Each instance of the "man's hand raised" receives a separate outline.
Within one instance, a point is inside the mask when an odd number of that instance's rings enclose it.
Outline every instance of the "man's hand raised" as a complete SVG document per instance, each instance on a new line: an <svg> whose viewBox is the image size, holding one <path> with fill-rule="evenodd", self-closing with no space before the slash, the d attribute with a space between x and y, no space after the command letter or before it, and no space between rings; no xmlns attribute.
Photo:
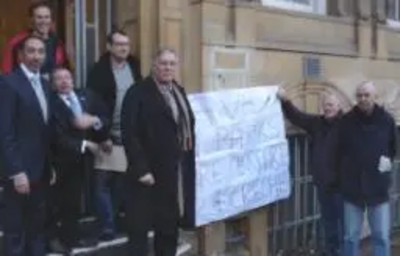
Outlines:
<svg viewBox="0 0 400 256"><path fill-rule="evenodd" d="M277 97L282 101L287 101L290 99L288 99L286 91L284 87L280 86L277 93Z"/></svg>

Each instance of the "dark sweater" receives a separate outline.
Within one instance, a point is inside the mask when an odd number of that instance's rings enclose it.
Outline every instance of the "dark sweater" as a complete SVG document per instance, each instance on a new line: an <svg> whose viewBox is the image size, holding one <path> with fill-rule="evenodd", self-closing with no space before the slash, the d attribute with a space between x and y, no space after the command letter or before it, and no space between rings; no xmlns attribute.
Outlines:
<svg viewBox="0 0 400 256"><path fill-rule="evenodd" d="M379 160L381 156L386 156L393 160L396 153L396 129L395 122L392 116L381 107L376 105L372 113L368 115L362 112L358 107L354 107L349 113L344 116L340 124L338 132L339 139L336 150L338 168L338 179L340 183L340 187L345 200L361 207L377 205L389 200L389 192L391 172L380 172L378 169Z"/></svg>
<svg viewBox="0 0 400 256"><path fill-rule="evenodd" d="M335 165L334 163L335 159L333 154L334 146L337 140L337 125L341 115L337 118L329 120L320 115L315 115L302 112L295 107L290 101L282 101L282 108L285 115L290 122L304 130L310 137L311 141L311 157L310 159L311 163L310 168L314 184L323 188L330 189L334 189L333 185L335 184L335 175L336 171L334 169Z"/></svg>

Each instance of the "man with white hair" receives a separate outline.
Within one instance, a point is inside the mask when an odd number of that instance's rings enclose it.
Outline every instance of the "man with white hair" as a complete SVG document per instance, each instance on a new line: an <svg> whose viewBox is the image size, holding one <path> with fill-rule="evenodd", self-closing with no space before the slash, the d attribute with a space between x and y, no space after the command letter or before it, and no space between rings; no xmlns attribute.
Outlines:
<svg viewBox="0 0 400 256"><path fill-rule="evenodd" d="M337 134L336 130L342 113L340 103L337 97L333 94L324 94L321 101L321 105L323 114L321 115L305 113L296 108L287 97L283 87L279 91L278 96L281 100L283 112L288 120L295 125L303 129L311 137L311 162L310 169L314 184L316 188L318 201L320 206L322 228L324 235L324 240L321 239L324 244L324 255L331 256L339 256L342 238L342 228L343 202L337 187L333 186L335 178L334 161L335 159L332 154L337 138Z"/></svg>
<svg viewBox="0 0 400 256"><path fill-rule="evenodd" d="M339 126L338 141L336 147L338 178L344 201L344 235L343 256L359 256L359 241L361 236L364 212L367 211L369 224L371 228L372 247L374 256L390 256L390 215L389 192L392 162L396 152L396 128L394 119L385 109L376 103L377 94L375 86L372 82L365 82L357 87L356 94L357 104L349 113L344 116Z"/></svg>
<svg viewBox="0 0 400 256"><path fill-rule="evenodd" d="M195 135L194 128L195 118L183 87L176 82L176 73L179 68L179 59L177 53L171 49L160 49L155 56L152 74L136 85L129 88L123 101L121 115L121 136L128 162L128 169L125 177L127 202L127 226L129 240L128 247L128 256L149 256L148 231L154 229L154 256L175 256L177 252L179 232L179 227L190 229L194 227L195 163Z"/></svg>

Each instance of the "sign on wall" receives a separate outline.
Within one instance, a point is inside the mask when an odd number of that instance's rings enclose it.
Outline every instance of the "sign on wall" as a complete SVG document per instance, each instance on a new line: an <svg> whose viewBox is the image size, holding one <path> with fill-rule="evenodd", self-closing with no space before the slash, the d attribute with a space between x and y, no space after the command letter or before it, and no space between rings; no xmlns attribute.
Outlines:
<svg viewBox="0 0 400 256"><path fill-rule="evenodd" d="M196 137L197 141L196 158L196 225L199 226L228 218L233 216L271 203L281 199L287 198L290 194L289 155L280 103L276 95L278 86L266 86L254 88L238 89L190 95L189 99L196 116Z"/></svg>

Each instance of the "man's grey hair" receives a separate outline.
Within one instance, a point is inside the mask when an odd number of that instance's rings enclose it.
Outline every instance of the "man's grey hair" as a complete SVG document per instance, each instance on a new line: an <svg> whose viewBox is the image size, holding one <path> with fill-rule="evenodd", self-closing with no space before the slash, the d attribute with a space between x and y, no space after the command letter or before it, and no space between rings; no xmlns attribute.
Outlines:
<svg viewBox="0 0 400 256"><path fill-rule="evenodd" d="M162 48L158 50L157 51L154 56L153 59L153 64L155 64L160 57L161 56L166 53L170 53L175 55L178 59L178 55L177 51L172 48L166 47L164 48Z"/></svg>

